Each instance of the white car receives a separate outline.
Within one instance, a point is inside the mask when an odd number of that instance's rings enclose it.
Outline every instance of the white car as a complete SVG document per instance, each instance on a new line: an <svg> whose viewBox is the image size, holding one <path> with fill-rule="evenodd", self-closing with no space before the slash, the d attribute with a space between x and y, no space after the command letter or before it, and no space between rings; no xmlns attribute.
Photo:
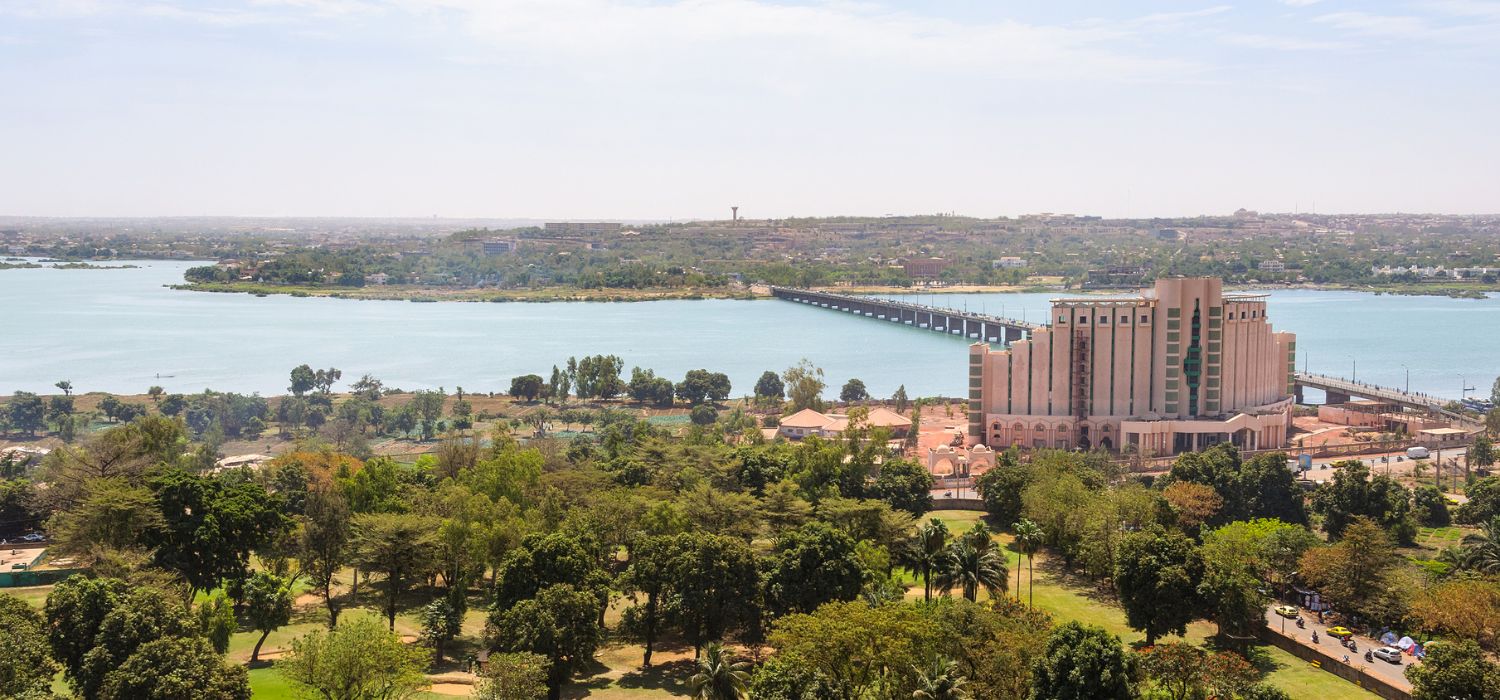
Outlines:
<svg viewBox="0 0 1500 700"><path fill-rule="evenodd" d="M1386 646L1373 650L1373 656L1387 662L1399 665L1402 663L1402 652L1394 647Z"/></svg>

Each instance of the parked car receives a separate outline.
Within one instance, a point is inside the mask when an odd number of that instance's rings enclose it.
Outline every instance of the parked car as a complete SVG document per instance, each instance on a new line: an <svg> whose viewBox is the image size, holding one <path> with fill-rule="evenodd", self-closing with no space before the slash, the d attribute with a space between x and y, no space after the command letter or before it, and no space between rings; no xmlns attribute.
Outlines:
<svg viewBox="0 0 1500 700"><path fill-rule="evenodd" d="M1377 658L1398 665L1402 664L1402 652L1395 647L1385 646L1374 650L1373 655Z"/></svg>
<svg viewBox="0 0 1500 700"><path fill-rule="evenodd" d="M1353 636L1353 632L1347 628L1342 626L1336 626L1327 628L1327 635L1343 639Z"/></svg>
<svg viewBox="0 0 1500 700"><path fill-rule="evenodd" d="M26 542L40 542L46 539L45 535L38 533L31 533L21 537L20 540Z"/></svg>
<svg viewBox="0 0 1500 700"><path fill-rule="evenodd" d="M1279 615L1288 618L1296 618L1300 616L1300 611L1296 606L1290 605L1282 605L1275 608L1275 612Z"/></svg>

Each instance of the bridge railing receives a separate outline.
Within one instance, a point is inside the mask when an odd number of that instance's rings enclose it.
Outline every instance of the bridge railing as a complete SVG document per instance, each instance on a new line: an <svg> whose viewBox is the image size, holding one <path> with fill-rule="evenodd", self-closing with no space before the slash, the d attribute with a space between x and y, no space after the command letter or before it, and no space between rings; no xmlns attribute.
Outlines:
<svg viewBox="0 0 1500 700"><path fill-rule="evenodd" d="M877 304L891 308L953 316L1002 325L1026 329L1037 329L1040 324L995 315L961 310L948 307L939 307L878 297L857 296L831 292L772 286L773 293L798 294L832 300L869 304Z"/></svg>

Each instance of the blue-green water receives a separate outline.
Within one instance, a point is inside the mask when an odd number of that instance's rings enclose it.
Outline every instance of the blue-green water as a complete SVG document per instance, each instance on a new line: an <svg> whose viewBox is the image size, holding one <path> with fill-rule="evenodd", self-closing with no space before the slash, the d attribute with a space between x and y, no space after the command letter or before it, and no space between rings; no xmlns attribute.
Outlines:
<svg viewBox="0 0 1500 700"><path fill-rule="evenodd" d="M831 394L849 377L861 377L873 395L888 395L903 383L911 395L964 395L967 340L780 301L701 300L624 303L421 303L185 292L166 289L193 263L149 261L127 270L12 269L0 271L0 394L15 390L50 391L57 380L69 379L78 391L142 392L154 383L176 393L213 389L283 393L290 367L304 363L342 368L346 384L366 372L405 389L463 386L466 391L505 391L512 376L532 372L544 375L571 355L610 353L674 379L697 367L729 373L737 393L747 393L763 370L781 370L805 357L825 370ZM1500 298L1476 300L1296 290L1272 293L1271 322L1299 334L1299 367L1347 377L1357 361L1359 380L1400 386L1404 381L1403 363L1411 368L1411 388L1457 398L1461 372L1483 396L1500 370ZM1051 294L921 296L920 300L1042 320Z"/></svg>

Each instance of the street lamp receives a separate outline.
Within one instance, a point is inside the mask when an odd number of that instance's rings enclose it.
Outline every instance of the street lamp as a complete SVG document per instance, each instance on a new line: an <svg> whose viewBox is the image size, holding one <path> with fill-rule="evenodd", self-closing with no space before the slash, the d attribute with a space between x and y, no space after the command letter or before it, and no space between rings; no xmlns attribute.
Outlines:
<svg viewBox="0 0 1500 700"><path fill-rule="evenodd" d="M1403 363L1402 366L1405 371L1405 388L1404 393L1410 394L1409 369L1409 367Z"/></svg>

